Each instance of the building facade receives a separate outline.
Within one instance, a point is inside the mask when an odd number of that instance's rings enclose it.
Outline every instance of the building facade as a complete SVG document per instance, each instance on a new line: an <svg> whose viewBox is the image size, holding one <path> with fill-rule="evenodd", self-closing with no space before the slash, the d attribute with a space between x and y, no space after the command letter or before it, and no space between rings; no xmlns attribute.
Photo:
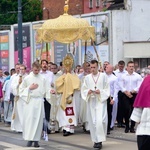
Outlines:
<svg viewBox="0 0 150 150"><path fill-rule="evenodd" d="M43 18L44 20L49 19L53 19L59 17L61 15L63 15L64 11L65 0L43 0ZM70 0L69 3L69 9L68 13L71 15L74 15L83 14L83 0Z"/></svg>

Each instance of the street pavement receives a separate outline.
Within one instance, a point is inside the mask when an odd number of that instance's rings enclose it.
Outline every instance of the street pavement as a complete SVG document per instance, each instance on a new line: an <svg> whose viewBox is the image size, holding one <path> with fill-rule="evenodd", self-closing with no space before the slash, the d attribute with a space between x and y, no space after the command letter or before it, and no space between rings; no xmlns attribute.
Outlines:
<svg viewBox="0 0 150 150"><path fill-rule="evenodd" d="M81 127L76 127L75 134L67 137L63 137L62 134L63 133L49 134L49 141L47 142L42 139L40 142L40 146L42 147L38 148L38 149L52 150L93 150L93 144L90 138L90 134L88 133L84 133ZM103 142L103 149L106 150L127 150L125 149L137 150L136 142L136 138L135 134L131 133L124 133L124 129L115 127L113 131L110 132L112 133L106 137L108 137L106 142ZM22 135L21 133L17 133L10 130L10 127L4 125L4 123L0 122L0 150L22 150L29 149L27 150L37 149L37 148L26 148L26 142L22 139Z"/></svg>

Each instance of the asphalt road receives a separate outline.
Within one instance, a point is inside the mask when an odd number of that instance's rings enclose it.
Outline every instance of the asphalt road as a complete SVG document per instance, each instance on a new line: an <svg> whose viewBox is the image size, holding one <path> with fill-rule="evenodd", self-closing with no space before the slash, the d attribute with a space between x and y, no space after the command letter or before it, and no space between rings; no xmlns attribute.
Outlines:
<svg viewBox="0 0 150 150"><path fill-rule="evenodd" d="M22 134L21 133L17 133L10 131L8 127L7 127L5 131L4 128L0 127L0 150L32 150L36 149L53 150L94 150L92 140L91 142L90 135L87 133L83 133L82 129L81 128L77 128L75 134L67 137L63 137L62 134L63 133L51 134L49 136L49 141L47 142L42 139L41 139L40 143L39 143L41 147L40 148L36 148L32 147L33 148L27 148L26 145L26 140L25 142L22 138ZM137 147L135 138L131 138L136 136L134 135L129 133L128 135L123 133L122 134L119 132L122 132L122 129L120 129L120 131L117 130L112 132L110 136L109 135L106 142L103 142L103 150L137 150ZM125 136L128 138L123 138L123 136ZM119 133L122 135L120 137Z"/></svg>

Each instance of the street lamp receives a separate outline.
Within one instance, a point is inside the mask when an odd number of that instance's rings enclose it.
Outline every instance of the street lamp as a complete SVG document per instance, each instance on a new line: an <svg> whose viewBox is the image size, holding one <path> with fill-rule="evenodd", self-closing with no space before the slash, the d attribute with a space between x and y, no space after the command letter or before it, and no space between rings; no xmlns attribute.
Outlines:
<svg viewBox="0 0 150 150"><path fill-rule="evenodd" d="M23 61L23 56L22 41L22 0L18 0L18 51L19 61L22 65Z"/></svg>
<svg viewBox="0 0 150 150"><path fill-rule="evenodd" d="M22 0L18 0L18 51L19 61L22 65L23 61L23 55L22 40L22 7L23 7L29 3L30 2L28 2L23 5L22 4ZM41 1L43 0L39 0Z"/></svg>
<svg viewBox="0 0 150 150"><path fill-rule="evenodd" d="M45 7L44 6L43 11L46 10L47 12L48 20L50 18L49 13L50 15L49 10L49 9ZM48 62L48 43L46 43L46 59Z"/></svg>

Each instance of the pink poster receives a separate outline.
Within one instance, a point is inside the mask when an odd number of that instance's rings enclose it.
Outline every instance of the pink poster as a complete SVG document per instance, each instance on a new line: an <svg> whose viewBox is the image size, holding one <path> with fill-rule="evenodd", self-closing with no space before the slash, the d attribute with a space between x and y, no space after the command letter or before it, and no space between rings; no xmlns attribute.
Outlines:
<svg viewBox="0 0 150 150"><path fill-rule="evenodd" d="M29 47L27 47L23 49L23 63L27 68L27 70L28 72L31 68L31 48ZM18 51L15 51L15 64L18 63Z"/></svg>
<svg viewBox="0 0 150 150"><path fill-rule="evenodd" d="M29 71L31 68L31 52L30 37L30 25L23 25L22 30L22 40L23 56L23 60L21 60L26 67L27 67L27 71ZM18 56L18 28L16 25L14 28L14 39L17 39L17 40L14 41L14 45L15 53L14 51L15 59L14 57L15 61L15 64L19 62L18 60L19 54Z"/></svg>

